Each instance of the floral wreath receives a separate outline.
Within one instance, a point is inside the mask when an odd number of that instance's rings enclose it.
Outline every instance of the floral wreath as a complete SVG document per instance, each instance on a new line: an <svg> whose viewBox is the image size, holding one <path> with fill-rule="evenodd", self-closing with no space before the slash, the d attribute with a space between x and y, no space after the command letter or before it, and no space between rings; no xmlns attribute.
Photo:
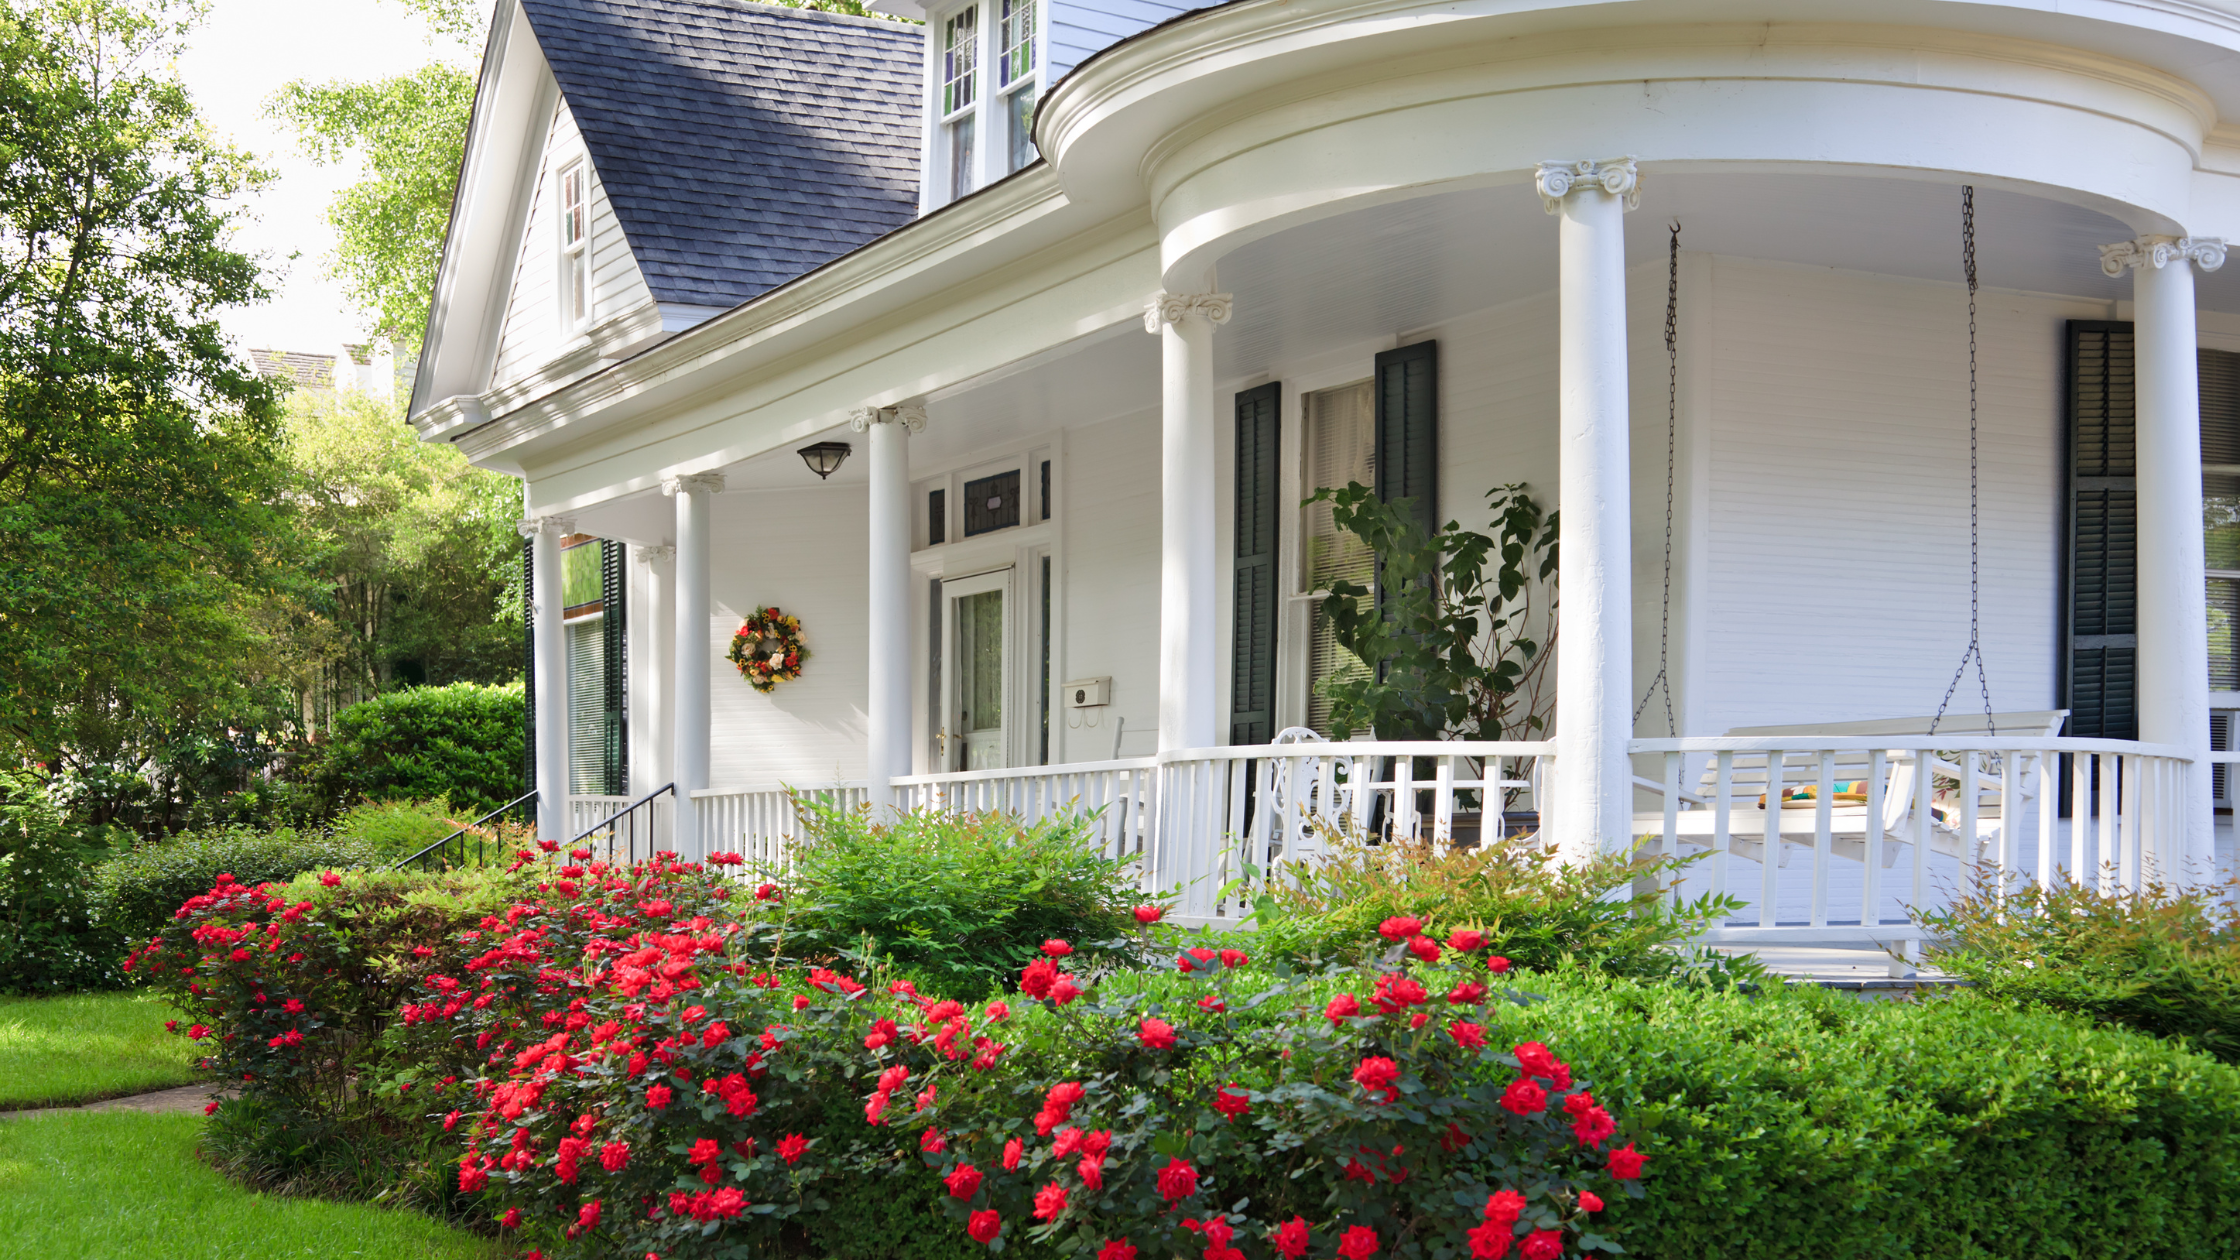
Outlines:
<svg viewBox="0 0 2240 1260"><path fill-rule="evenodd" d="M810 655L802 641L799 619L774 607L759 608L745 620L734 636L728 655L746 681L758 692L770 693L778 683L800 677L802 664Z"/></svg>

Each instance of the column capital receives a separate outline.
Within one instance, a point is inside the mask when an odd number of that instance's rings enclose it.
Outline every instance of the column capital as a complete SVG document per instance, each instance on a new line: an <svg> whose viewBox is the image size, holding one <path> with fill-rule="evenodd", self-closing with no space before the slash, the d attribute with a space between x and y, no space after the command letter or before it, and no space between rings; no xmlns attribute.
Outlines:
<svg viewBox="0 0 2240 1260"><path fill-rule="evenodd" d="M636 563L649 567L656 563L661 563L671 561L675 554L675 548L669 545L633 547L633 553Z"/></svg>
<svg viewBox="0 0 2240 1260"><path fill-rule="evenodd" d="M1605 161L1543 162L1537 166L1535 184L1548 215L1557 214L1565 198L1575 191L1587 188L1598 188L1609 195L1622 198L1626 210L1637 209L1640 201L1639 174L1634 158L1629 156Z"/></svg>
<svg viewBox="0 0 2240 1260"><path fill-rule="evenodd" d="M2109 277L2121 277L2127 270L2149 268L2160 269L2179 259L2188 260L2205 272L2215 271L2222 266L2226 255L2226 243L2222 238L2143 235L2134 239L2099 246L2101 269Z"/></svg>
<svg viewBox="0 0 2240 1260"><path fill-rule="evenodd" d="M914 434L922 431L927 423L926 410L922 403L905 403L899 405L880 407L860 407L851 411L849 424L852 431L859 433L868 432L872 426L880 424L900 424L909 432Z"/></svg>
<svg viewBox="0 0 2240 1260"><path fill-rule="evenodd" d="M576 532L576 521L573 517L548 514L521 518L517 522L517 533L524 538L532 538L542 534L558 538L569 536Z"/></svg>
<svg viewBox="0 0 2240 1260"><path fill-rule="evenodd" d="M725 477L719 473L701 473L665 477L661 483L662 494L673 497L682 492L695 491L713 494L720 492L725 488Z"/></svg>
<svg viewBox="0 0 2240 1260"><path fill-rule="evenodd" d="M1147 333L1158 334L1165 325L1179 323L1190 317L1200 317L1214 325L1227 324L1233 315L1233 295L1228 293L1176 294L1161 291L1151 298L1145 310L1144 323Z"/></svg>

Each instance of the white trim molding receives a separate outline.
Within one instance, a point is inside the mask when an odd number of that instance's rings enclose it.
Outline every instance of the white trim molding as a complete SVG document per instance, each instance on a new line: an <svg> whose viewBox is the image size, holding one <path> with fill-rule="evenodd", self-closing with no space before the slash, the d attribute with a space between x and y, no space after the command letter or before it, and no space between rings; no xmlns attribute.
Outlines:
<svg viewBox="0 0 2240 1260"><path fill-rule="evenodd" d="M1234 310L1233 294L1226 293L1175 294L1162 291L1152 297L1146 307L1144 315L1145 332L1156 335L1168 324L1179 324L1191 317L1199 317L1214 325L1223 325L1231 320Z"/></svg>
<svg viewBox="0 0 2240 1260"><path fill-rule="evenodd" d="M674 497L687 491L698 491L712 494L722 492L725 487L725 477L719 473L699 473L684 475L672 475L662 479L661 488L664 497Z"/></svg>
<svg viewBox="0 0 2240 1260"><path fill-rule="evenodd" d="M549 515L523 517L517 521L517 533L524 538L533 538L541 534L559 538L575 534L577 521L573 516Z"/></svg>
<svg viewBox="0 0 2240 1260"><path fill-rule="evenodd" d="M1541 162L1536 169L1535 185L1548 215L1556 215L1565 197L1582 188L1597 187L1614 197L1622 197L1627 210L1637 209L1640 201L1639 174L1634 157L1629 156L1605 161Z"/></svg>
<svg viewBox="0 0 2240 1260"><path fill-rule="evenodd" d="M633 558L640 565L650 567L658 563L666 563L674 558L675 548L669 544L632 547Z"/></svg>
<svg viewBox="0 0 2240 1260"><path fill-rule="evenodd" d="M2101 268L2108 277L2119 278L2129 269L2151 268L2160 269L2181 258L2190 261L2204 272L2212 272L2224 265L2227 249L2225 239L2209 237L2176 237L2164 235L2146 235L2099 247Z"/></svg>
<svg viewBox="0 0 2240 1260"><path fill-rule="evenodd" d="M902 424L912 435L923 431L927 423L926 409L921 403L908 403L899 405L879 407L871 406L859 407L850 412L849 428L856 433L868 433L872 426L880 424Z"/></svg>

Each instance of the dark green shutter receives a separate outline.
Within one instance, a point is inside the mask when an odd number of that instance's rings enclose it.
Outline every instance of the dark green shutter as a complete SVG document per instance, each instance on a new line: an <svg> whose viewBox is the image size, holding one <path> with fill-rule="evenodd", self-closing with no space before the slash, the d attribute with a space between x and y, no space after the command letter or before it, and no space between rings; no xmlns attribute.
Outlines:
<svg viewBox="0 0 2240 1260"><path fill-rule="evenodd" d="M2132 324L2119 322L2070 321L2068 325L2068 478L2063 652L2060 656L2062 706L2071 710L2065 734L2082 738L2136 739L2136 582L2137 514L2135 475L2135 386Z"/></svg>
<svg viewBox="0 0 2240 1260"><path fill-rule="evenodd" d="M1377 497L1389 503L1405 497L1414 500L1413 516L1428 534L1438 529L1437 465L1438 461L1438 376L1437 343L1429 341L1378 354L1375 359L1376 418L1374 464Z"/></svg>
<svg viewBox="0 0 2240 1260"><path fill-rule="evenodd" d="M535 643L533 539L524 538L522 542L521 580L522 584L524 721L524 792L537 790L536 704Z"/></svg>
<svg viewBox="0 0 2240 1260"><path fill-rule="evenodd" d="M1235 490L1231 728L1231 745L1267 744L1273 737L1278 615L1277 558L1280 530L1280 385L1272 382L1235 395Z"/></svg>
<svg viewBox="0 0 2240 1260"><path fill-rule="evenodd" d="M603 616L604 691L603 772L607 795L626 795L628 790L626 628L627 546L619 541L602 540L601 573Z"/></svg>

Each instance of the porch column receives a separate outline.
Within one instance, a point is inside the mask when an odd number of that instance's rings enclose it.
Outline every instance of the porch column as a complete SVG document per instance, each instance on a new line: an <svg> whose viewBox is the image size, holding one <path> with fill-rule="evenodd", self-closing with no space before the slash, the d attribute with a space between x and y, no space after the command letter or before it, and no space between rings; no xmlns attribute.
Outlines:
<svg viewBox="0 0 2240 1260"><path fill-rule="evenodd" d="M868 436L868 740L866 766L868 800L882 813L892 804L891 778L911 771L911 501L909 481L909 438L926 424L922 405L860 408L851 417L851 428Z"/></svg>
<svg viewBox="0 0 2240 1260"><path fill-rule="evenodd" d="M675 730L672 745L676 802L676 850L689 859L697 859L703 851L691 792L708 786L711 736L710 673L710 500L725 484L720 474L700 474L664 479L663 492L675 499L676 518L675 685Z"/></svg>
<svg viewBox="0 0 2240 1260"><path fill-rule="evenodd" d="M642 698L631 716L634 731L642 731L633 760L634 772L631 794L636 797L672 781L673 701L676 610L675 549L669 545L632 547L633 559L645 572L643 611L639 622L645 647L634 684Z"/></svg>
<svg viewBox="0 0 2240 1260"><path fill-rule="evenodd" d="M2103 271L2114 277L2133 270L2136 391L2137 611L2138 724L2142 741L2182 746L2195 760L2186 791L2184 853L2191 870L2160 872L2183 883L2209 879L2214 868L2205 577L2194 268L2212 272L2224 263L2223 240L2149 235L2101 248Z"/></svg>
<svg viewBox="0 0 2240 1260"><path fill-rule="evenodd" d="M537 837L565 843L568 837L568 711L567 664L562 622L564 599L560 539L575 532L574 519L548 515L523 519L517 528L531 544L532 588L530 598L535 705L533 762L537 802Z"/></svg>
<svg viewBox="0 0 2240 1260"><path fill-rule="evenodd" d="M1231 295L1223 293L1160 294L1153 297L1145 312L1146 331L1161 336L1163 356L1161 483L1162 525L1158 750L1211 747L1217 743L1216 416L1211 336L1214 326L1228 322L1234 309Z"/></svg>
<svg viewBox="0 0 2240 1260"><path fill-rule="evenodd" d="M1537 185L1548 213L1559 216L1559 501L1563 529L1558 578L1563 597L1562 633L1558 651L1552 834L1565 857L1577 860L1628 844L1633 794L1629 756L1632 643L1628 381L1623 212L1638 204L1638 177L1632 158L1605 162L1545 163L1538 168Z"/></svg>

